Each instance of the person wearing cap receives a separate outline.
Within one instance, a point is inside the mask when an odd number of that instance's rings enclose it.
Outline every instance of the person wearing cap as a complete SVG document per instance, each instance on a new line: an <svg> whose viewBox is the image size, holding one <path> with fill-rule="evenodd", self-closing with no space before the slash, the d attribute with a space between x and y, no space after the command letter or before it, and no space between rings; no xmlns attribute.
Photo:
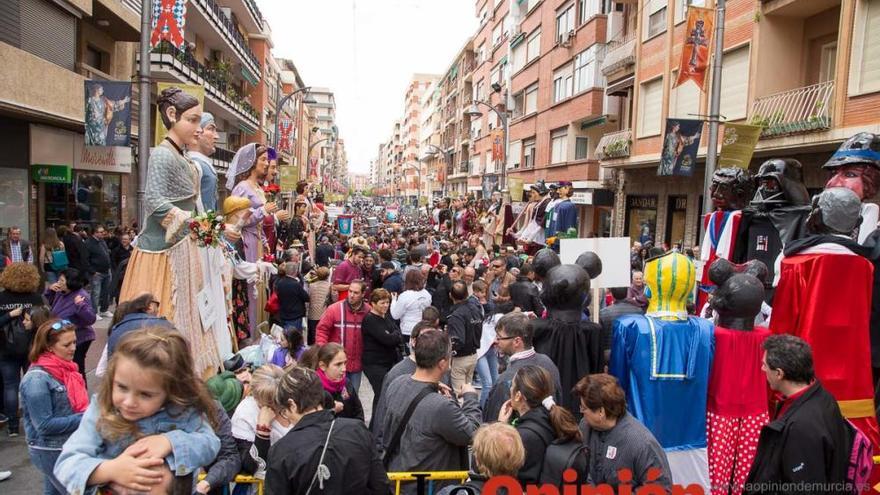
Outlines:
<svg viewBox="0 0 880 495"><path fill-rule="evenodd" d="M189 152L190 158L201 167L200 193L202 205L205 211L217 210L217 191L218 175L212 164L211 157L216 150L218 135L214 116L208 112L203 112L200 123L201 133L198 139L198 144L195 150Z"/></svg>
<svg viewBox="0 0 880 495"><path fill-rule="evenodd" d="M876 204L867 202L875 197L880 186L880 135L864 132L855 135L843 143L840 147L822 167L830 173L824 188L839 187L845 187L852 190L862 202L860 214L862 218L858 234L858 243L864 243L868 236L877 229L880 218L880 209Z"/></svg>

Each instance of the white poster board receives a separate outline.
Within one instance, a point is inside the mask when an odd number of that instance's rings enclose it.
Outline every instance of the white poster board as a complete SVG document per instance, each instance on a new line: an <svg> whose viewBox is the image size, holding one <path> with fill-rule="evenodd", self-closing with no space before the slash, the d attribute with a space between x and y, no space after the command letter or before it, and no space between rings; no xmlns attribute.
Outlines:
<svg viewBox="0 0 880 495"><path fill-rule="evenodd" d="M598 255L602 263L602 273L595 279L591 281L591 288L630 287L630 255L631 241L629 237L618 237L616 238L594 238L560 239L560 259L563 264L574 264L579 255L587 251L591 251Z"/></svg>
<svg viewBox="0 0 880 495"><path fill-rule="evenodd" d="M324 207L327 215L328 220L332 222L340 215L344 213L344 208L340 206L330 205Z"/></svg>

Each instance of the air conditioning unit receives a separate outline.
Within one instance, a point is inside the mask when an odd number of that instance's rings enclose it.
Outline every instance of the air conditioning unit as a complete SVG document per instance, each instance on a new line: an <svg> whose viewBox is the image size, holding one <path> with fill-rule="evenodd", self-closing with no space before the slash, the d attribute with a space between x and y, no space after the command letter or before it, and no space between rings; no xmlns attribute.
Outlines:
<svg viewBox="0 0 880 495"><path fill-rule="evenodd" d="M565 47L571 47L575 36L575 32L576 31L572 30L562 35L562 38L561 45Z"/></svg>

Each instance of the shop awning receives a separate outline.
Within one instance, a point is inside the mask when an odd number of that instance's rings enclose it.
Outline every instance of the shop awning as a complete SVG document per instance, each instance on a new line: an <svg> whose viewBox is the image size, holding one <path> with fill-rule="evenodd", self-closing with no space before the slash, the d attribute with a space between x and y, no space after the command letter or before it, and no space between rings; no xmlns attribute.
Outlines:
<svg viewBox="0 0 880 495"><path fill-rule="evenodd" d="M633 75L614 82L610 83L606 86L606 95L611 96L626 96L628 89L633 87L634 83L634 75Z"/></svg>
<svg viewBox="0 0 880 495"><path fill-rule="evenodd" d="M581 123L580 129L583 130L599 125L604 124L607 120L606 116L603 115L595 118L583 120Z"/></svg>
<svg viewBox="0 0 880 495"><path fill-rule="evenodd" d="M246 65L242 65L241 70L241 74L244 79L251 84L255 86L259 85L259 78L255 75L249 70L247 69Z"/></svg>

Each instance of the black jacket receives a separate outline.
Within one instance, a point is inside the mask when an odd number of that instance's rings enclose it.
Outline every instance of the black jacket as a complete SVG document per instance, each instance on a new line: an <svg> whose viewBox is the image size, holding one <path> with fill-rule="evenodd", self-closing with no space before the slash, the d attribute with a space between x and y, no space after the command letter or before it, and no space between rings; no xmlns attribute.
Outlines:
<svg viewBox="0 0 880 495"><path fill-rule="evenodd" d="M332 411L323 410L304 416L284 437L271 447L265 481L266 493L274 495L299 495L307 492L316 472L324 445L328 444L323 464L329 469L330 477L324 481L322 491L316 481L311 490L311 494L388 494L391 490L384 467L375 449L373 438L362 421L337 417L328 443L328 432L334 419Z"/></svg>
<svg viewBox="0 0 880 495"><path fill-rule="evenodd" d="M836 490L828 488L836 484L843 484L846 479L852 441L847 425L833 396L817 382L792 403L782 416L765 425L761 431L755 459L747 479L744 494L842 494L849 493L844 489ZM810 491L804 487L818 483L824 484L825 489ZM789 489L779 483L791 483Z"/></svg>
<svg viewBox="0 0 880 495"><path fill-rule="evenodd" d="M90 274L95 273L110 273L111 265L110 253L106 243L102 240L98 240L91 236L85 242L85 246L87 254L87 259L88 271Z"/></svg>
<svg viewBox="0 0 880 495"><path fill-rule="evenodd" d="M323 407L327 410L333 411L336 401L343 403L343 410L335 416L342 418L357 419L364 422L364 411L356 390L354 388L351 380L346 380L345 389L344 393L338 393L332 394L325 390Z"/></svg>
<svg viewBox="0 0 880 495"><path fill-rule="evenodd" d="M111 263L114 270L118 269L119 265L124 261L129 259L133 251L133 248L130 244L128 249L124 248L121 244L111 250Z"/></svg>
<svg viewBox="0 0 880 495"><path fill-rule="evenodd" d="M516 428L522 440L525 452L525 461L518 473L517 478L523 483L538 483L547 447L555 440L555 434L549 418L549 413L542 405L530 410L520 417Z"/></svg>
<svg viewBox="0 0 880 495"><path fill-rule="evenodd" d="M75 233L70 232L61 239L68 257L68 262L70 267L75 268L81 272L85 273L87 270L87 252L86 247L81 237Z"/></svg>
<svg viewBox="0 0 880 495"><path fill-rule="evenodd" d="M538 288L528 277L518 276L513 284L510 285L509 289L511 300L515 307L519 307L524 312L530 311L540 317L544 311L544 307L540 299Z"/></svg>
<svg viewBox="0 0 880 495"><path fill-rule="evenodd" d="M469 301L463 301L453 306L447 321L447 331L452 341L452 345L455 356L460 357L468 356L476 353L480 345L482 330L483 314L482 309L475 304Z"/></svg>
<svg viewBox="0 0 880 495"><path fill-rule="evenodd" d="M45 301L40 293L20 293L8 291L0 291L0 357L7 357L26 358L32 343L35 332L25 330L23 326L23 316L11 317L10 312L21 306L25 311L29 311L36 306L45 306Z"/></svg>
<svg viewBox="0 0 880 495"><path fill-rule="evenodd" d="M387 277L382 283L382 288L392 293L401 294L404 290L403 278L400 272L396 271Z"/></svg>
<svg viewBox="0 0 880 495"><path fill-rule="evenodd" d="M275 285L275 290L278 295L279 305L280 309L278 314L278 318L283 321L295 320L302 319L306 314L306 303L310 300L309 295L298 280L287 276L279 278Z"/></svg>
<svg viewBox="0 0 880 495"><path fill-rule="evenodd" d="M390 369L401 359L400 347L404 339L398 326L388 314L383 318L370 312L364 318L361 325L363 338L362 362L372 365L383 365Z"/></svg>
<svg viewBox="0 0 880 495"><path fill-rule="evenodd" d="M329 267L329 261L334 257L335 253L335 249L331 244L327 243L321 243L316 246L315 251L315 262L317 266Z"/></svg>
<svg viewBox="0 0 880 495"><path fill-rule="evenodd" d="M440 313L440 320L442 325L445 325L452 310L452 302L450 296L450 292L453 281L449 277L448 275L444 275L438 282L432 297L432 305L438 309Z"/></svg>

